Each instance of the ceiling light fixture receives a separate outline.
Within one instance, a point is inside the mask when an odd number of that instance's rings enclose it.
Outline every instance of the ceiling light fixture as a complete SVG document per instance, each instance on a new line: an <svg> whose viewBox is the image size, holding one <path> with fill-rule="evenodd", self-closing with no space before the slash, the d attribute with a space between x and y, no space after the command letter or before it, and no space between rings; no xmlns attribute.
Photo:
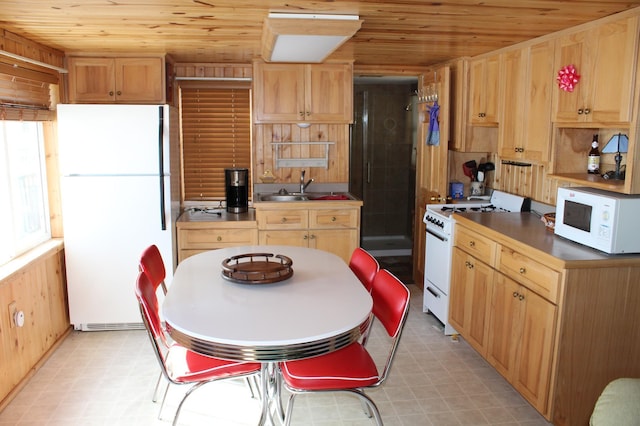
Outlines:
<svg viewBox="0 0 640 426"><path fill-rule="evenodd" d="M358 15L295 14L281 13L269 13L263 27L262 50L262 56L265 61L273 62L321 63L333 52L355 34L360 28L363 22Z"/></svg>

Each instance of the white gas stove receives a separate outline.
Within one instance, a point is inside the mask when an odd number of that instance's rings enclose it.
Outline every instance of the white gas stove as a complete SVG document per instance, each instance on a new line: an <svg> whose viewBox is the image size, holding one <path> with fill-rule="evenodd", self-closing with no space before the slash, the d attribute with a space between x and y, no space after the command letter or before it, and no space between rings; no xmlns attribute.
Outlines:
<svg viewBox="0 0 640 426"><path fill-rule="evenodd" d="M428 204L423 220L426 225L426 234L424 288L424 295L423 312L430 312L444 324L444 331L445 335L457 334L456 330L448 323L449 295L454 225L455 221L450 215L455 212L473 212L494 213L530 211L530 199L500 191L494 190L489 200L470 200L458 202L454 204Z"/></svg>

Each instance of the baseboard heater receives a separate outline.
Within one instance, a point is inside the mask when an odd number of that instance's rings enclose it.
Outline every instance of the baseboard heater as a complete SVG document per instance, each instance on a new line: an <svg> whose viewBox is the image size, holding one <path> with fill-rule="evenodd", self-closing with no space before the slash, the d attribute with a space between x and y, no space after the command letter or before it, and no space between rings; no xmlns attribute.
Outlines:
<svg viewBox="0 0 640 426"><path fill-rule="evenodd" d="M81 331L113 331L136 330L144 330L145 328L144 324L141 322L137 323L92 323L74 324L74 330Z"/></svg>

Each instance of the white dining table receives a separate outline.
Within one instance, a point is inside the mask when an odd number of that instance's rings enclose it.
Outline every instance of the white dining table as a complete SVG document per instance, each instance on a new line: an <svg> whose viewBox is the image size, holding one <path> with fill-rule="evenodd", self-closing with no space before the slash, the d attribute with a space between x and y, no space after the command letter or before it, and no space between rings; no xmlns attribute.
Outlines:
<svg viewBox="0 0 640 426"><path fill-rule="evenodd" d="M277 401L278 415L282 416L278 389L274 396L275 362L311 357L337 350L358 340L368 325L372 308L372 298L344 261L335 254L315 249L289 246L256 246L232 247L204 252L187 258L178 265L162 307L162 313L170 335L175 341L196 352L225 359L261 362L263 407L259 425L273 422L271 407ZM223 278L222 264L225 259L249 253L267 253L286 256L292 260L293 276L282 281L256 284L239 283Z"/></svg>

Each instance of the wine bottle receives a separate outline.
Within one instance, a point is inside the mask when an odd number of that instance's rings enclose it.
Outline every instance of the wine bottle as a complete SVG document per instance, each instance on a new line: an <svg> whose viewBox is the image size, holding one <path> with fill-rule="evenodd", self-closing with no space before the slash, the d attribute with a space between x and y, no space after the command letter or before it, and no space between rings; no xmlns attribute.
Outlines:
<svg viewBox="0 0 640 426"><path fill-rule="evenodd" d="M587 172L590 174L599 174L600 157L600 153L598 147L599 146L598 141L598 134L594 134L593 139L591 146L591 150L589 152L588 157Z"/></svg>

